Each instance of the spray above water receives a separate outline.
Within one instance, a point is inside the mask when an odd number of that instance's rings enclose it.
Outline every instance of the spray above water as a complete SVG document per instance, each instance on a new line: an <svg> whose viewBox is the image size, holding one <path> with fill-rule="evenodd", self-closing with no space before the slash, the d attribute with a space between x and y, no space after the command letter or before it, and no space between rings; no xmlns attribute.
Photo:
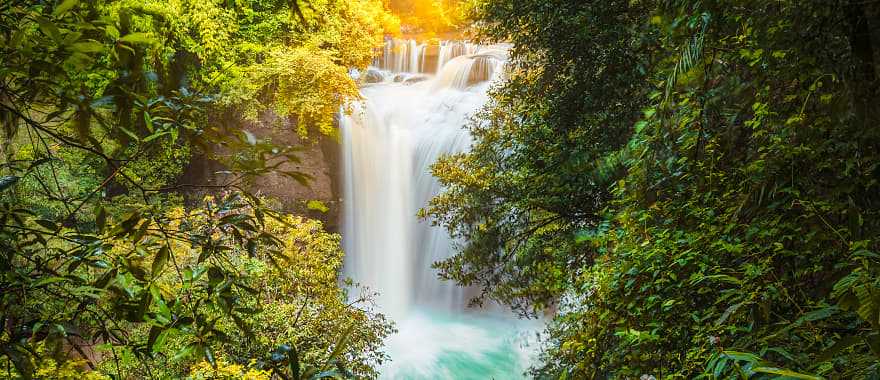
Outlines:
<svg viewBox="0 0 880 380"><path fill-rule="evenodd" d="M343 244L346 250L345 275L379 294L378 307L399 323L400 333L385 342L393 363L383 368L383 377L407 379L438 378L518 378L529 364L521 333L534 330L534 324L517 320L503 313L469 309L466 303L476 289L467 289L439 280L431 264L454 254L454 242L445 231L417 218L417 212L441 191L441 186L430 173L430 166L443 155L467 150L472 141L465 127L472 115L488 100L487 91L492 82L500 77L506 56L504 47L489 47L460 42L446 42L433 46L402 40L388 40L383 56L375 61L370 73L373 83L361 89L365 100L351 114L342 116L344 183ZM426 67L437 67L436 72L426 73Z"/></svg>

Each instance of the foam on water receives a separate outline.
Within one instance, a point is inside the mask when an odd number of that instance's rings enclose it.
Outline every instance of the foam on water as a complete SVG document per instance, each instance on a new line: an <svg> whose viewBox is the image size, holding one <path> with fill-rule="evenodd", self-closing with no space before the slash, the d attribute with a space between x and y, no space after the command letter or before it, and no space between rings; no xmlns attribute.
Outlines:
<svg viewBox="0 0 880 380"><path fill-rule="evenodd" d="M475 314L452 315L447 312L423 308L414 312L399 324L400 333L388 339L386 347L394 360L381 368L382 378L398 380L409 379L522 379L534 354L536 343L535 332L541 325L534 321L514 321L505 317Z"/></svg>

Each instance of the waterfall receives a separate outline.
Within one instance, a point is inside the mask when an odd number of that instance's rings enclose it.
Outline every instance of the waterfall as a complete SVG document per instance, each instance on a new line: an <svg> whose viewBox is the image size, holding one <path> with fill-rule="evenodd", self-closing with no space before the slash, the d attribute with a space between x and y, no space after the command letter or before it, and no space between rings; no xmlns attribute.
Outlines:
<svg viewBox="0 0 880 380"><path fill-rule="evenodd" d="M382 70L392 73L440 73L445 66L458 57L467 56L473 56L488 50L499 50L498 53L503 53L503 47L488 47L464 41L440 41L434 44L421 43L414 40L400 39L387 39L381 51L381 55L373 60L373 67Z"/></svg>
<svg viewBox="0 0 880 380"><path fill-rule="evenodd" d="M421 73L425 72L425 62L428 45L425 43L419 43L415 40L393 39L388 39L383 47L381 56L377 58L373 61L373 66L379 69L385 70L397 73Z"/></svg>
<svg viewBox="0 0 880 380"><path fill-rule="evenodd" d="M438 62L436 72L440 72L445 65L452 59L460 56L476 54L481 47L480 45L462 41L442 41L439 43Z"/></svg>
<svg viewBox="0 0 880 380"><path fill-rule="evenodd" d="M343 139L344 194L343 245L346 252L344 274L371 291L378 291L378 308L400 323L400 333L386 343L393 360L419 368L386 367L382 376L388 378L468 378L465 368L479 368L485 361L494 361L487 373L497 372L499 378L518 377L527 361L522 351L511 348L518 322L512 318L485 310L468 310L466 301L479 289L465 289L439 279L430 264L451 257L455 243L445 230L417 218L417 212L442 190L429 168L441 155L466 151L472 142L465 126L472 115L488 100L487 91L492 81L500 77L506 56L505 47L485 47L462 43L440 43L438 51L438 72L417 82L402 73L416 74L425 67L426 45L414 41L388 40L384 49L385 56L377 60L380 79L362 87L363 100L350 115L342 115L340 123ZM457 370L442 366L445 355L468 358ZM412 375L428 368L436 372Z"/></svg>
<svg viewBox="0 0 880 380"><path fill-rule="evenodd" d="M496 75L500 75L505 58L505 51L498 49L485 49L472 54L456 57L448 61L438 72L437 76L434 81L433 87L436 91L448 88L464 89L475 84L496 79Z"/></svg>
<svg viewBox="0 0 880 380"><path fill-rule="evenodd" d="M393 79L397 75L383 75L385 81L362 89L365 102L357 105L351 115L342 115L341 126L343 134L344 200L343 243L347 252L346 275L380 293L379 305L393 316L404 316L415 303L430 304L452 311L465 310L465 291L453 284L440 282L430 264L452 256L453 242L444 229L416 219L417 212L439 193L440 185L430 172L430 167L441 155L465 151L472 141L464 127L473 113L486 102L489 83L500 75L506 52L501 47L479 48L474 45L461 43L442 43L440 51L448 56L462 52L467 53L450 59L435 76L422 82L411 84ZM389 40L384 51L392 55L383 58L383 62L394 62L393 67L403 70L419 66L424 46L413 41Z"/></svg>

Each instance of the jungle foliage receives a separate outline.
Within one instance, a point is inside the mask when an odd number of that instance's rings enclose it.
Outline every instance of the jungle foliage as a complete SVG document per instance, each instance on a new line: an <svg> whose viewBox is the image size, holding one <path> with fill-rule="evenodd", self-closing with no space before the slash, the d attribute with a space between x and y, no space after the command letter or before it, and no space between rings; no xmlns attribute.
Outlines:
<svg viewBox="0 0 880 380"><path fill-rule="evenodd" d="M637 0L577 1L545 0L477 0L470 12L483 41L513 43L507 79L494 90L489 107L469 126L475 138L472 152L444 157L433 169L447 189L425 212L464 243L455 257L437 264L444 277L485 287L484 296L511 304L526 315L556 307L535 376L545 378L668 378L673 379L880 378L880 119L880 2L856 0L759 1L755 0Z"/></svg>
<svg viewBox="0 0 880 380"><path fill-rule="evenodd" d="M82 1L10 1L0 3L0 122L3 140L0 164L0 378L255 378L305 379L375 377L375 367L386 359L380 343L393 329L385 317L373 311L370 299L349 300L337 280L342 255L338 235L326 233L320 223L280 213L271 201L247 193L241 185L250 178L277 170L280 160L298 162L299 147L275 145L242 128L241 120L269 112L290 120L304 139L315 133L333 134L332 122L339 109L360 95L347 70L367 66L386 29L396 21L378 0ZM201 185L182 181L181 174L193 156L220 161L229 169L229 182L207 186L218 195L184 208L181 192ZM301 172L282 173L305 184L310 178Z"/></svg>

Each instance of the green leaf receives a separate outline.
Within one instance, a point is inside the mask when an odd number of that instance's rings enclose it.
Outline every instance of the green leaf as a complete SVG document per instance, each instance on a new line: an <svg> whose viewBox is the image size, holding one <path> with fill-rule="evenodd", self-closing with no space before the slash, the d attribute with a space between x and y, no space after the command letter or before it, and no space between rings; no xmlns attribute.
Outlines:
<svg viewBox="0 0 880 380"><path fill-rule="evenodd" d="M143 143L147 143L156 139L163 136L170 134L171 133L166 131L164 132L158 132L151 135L143 139Z"/></svg>
<svg viewBox="0 0 880 380"><path fill-rule="evenodd" d="M307 202L307 208L310 210L318 211L322 213L325 213L329 211L329 208L322 202L318 200L311 200Z"/></svg>
<svg viewBox="0 0 880 380"><path fill-rule="evenodd" d="M69 279L62 277L48 277L40 280L31 285L32 288L39 288L50 284L69 281L67 280Z"/></svg>
<svg viewBox="0 0 880 380"><path fill-rule="evenodd" d="M65 35L63 40L62 45L66 45L64 46L70 45L76 42L82 37L82 33L80 32L70 32Z"/></svg>
<svg viewBox="0 0 880 380"><path fill-rule="evenodd" d="M69 50L84 53L100 53L105 50L105 46L97 41L86 41L74 43L68 47Z"/></svg>
<svg viewBox="0 0 880 380"><path fill-rule="evenodd" d="M340 337L335 346L333 350L328 358L328 362L332 362L338 358L346 347L348 342L348 338L354 329L354 324L350 324L345 331Z"/></svg>
<svg viewBox="0 0 880 380"><path fill-rule="evenodd" d="M148 335L147 346L152 347L150 348L154 347L157 340L159 336L163 333L163 329L161 327L157 326L151 326L150 330Z"/></svg>
<svg viewBox="0 0 880 380"><path fill-rule="evenodd" d="M39 219L38 219L34 221L36 223L42 227L45 228L50 231L54 231L58 230L58 226L55 222L47 220Z"/></svg>
<svg viewBox="0 0 880 380"><path fill-rule="evenodd" d="M863 249L862 249L855 251L852 255L855 257L863 257L867 258L880 259L880 254Z"/></svg>
<svg viewBox="0 0 880 380"><path fill-rule="evenodd" d="M123 127L120 127L121 130L134 141L139 142L140 140L138 136L133 132Z"/></svg>
<svg viewBox="0 0 880 380"><path fill-rule="evenodd" d="M197 259L197 262L201 264L203 262L209 258L214 252L214 248L207 246L203 246L200 254Z"/></svg>
<svg viewBox="0 0 880 380"><path fill-rule="evenodd" d="M765 373L783 376L797 379L810 380L823 380L824 378L816 376L804 374L785 369L778 368L774 367L757 367L752 369L755 373Z"/></svg>
<svg viewBox="0 0 880 380"><path fill-rule="evenodd" d="M299 379L301 376L301 366L299 360L299 354L295 345L287 352L288 358L288 363L291 373L295 379Z"/></svg>
<svg viewBox="0 0 880 380"><path fill-rule="evenodd" d="M828 317L837 313L840 310L835 306L830 306L832 307L827 307L817 310L812 311L805 314L796 321L794 325L800 325L806 322L810 322L827 318Z"/></svg>
<svg viewBox="0 0 880 380"><path fill-rule="evenodd" d="M118 275L118 269L114 268L111 270L106 272L92 285L96 288L101 289L105 288L110 282L114 278Z"/></svg>
<svg viewBox="0 0 880 380"><path fill-rule="evenodd" d="M721 354L725 357L736 360L749 362L756 363L761 361L761 359L755 355L750 353L734 351L725 351Z"/></svg>
<svg viewBox="0 0 880 380"><path fill-rule="evenodd" d="M125 260L126 268L130 274L131 273L133 277L140 281L145 282L147 281L147 272L136 263L129 260Z"/></svg>
<svg viewBox="0 0 880 380"><path fill-rule="evenodd" d="M105 229L107 220L107 213L104 207L99 206L97 211L96 220L96 226L98 231L101 232Z"/></svg>
<svg viewBox="0 0 880 380"><path fill-rule="evenodd" d="M154 127L152 119L149 113L144 111L143 116L145 124L145 125L149 132L154 132Z"/></svg>
<svg viewBox="0 0 880 380"><path fill-rule="evenodd" d="M711 275L703 277L697 282L701 282L703 279L710 280L715 280L720 282L724 282L736 285L742 285L742 281L734 277L729 275L720 274L718 275Z"/></svg>
<svg viewBox="0 0 880 380"><path fill-rule="evenodd" d="M157 41L147 33L132 33L124 36L119 39L119 41L137 45L152 45L157 43Z"/></svg>
<svg viewBox="0 0 880 380"><path fill-rule="evenodd" d="M875 357L880 357L880 334L871 334L867 335L864 339L871 351L874 353Z"/></svg>
<svg viewBox="0 0 880 380"><path fill-rule="evenodd" d="M143 221L132 237L132 241L136 243L140 242L146 234L151 224L151 219L144 219Z"/></svg>
<svg viewBox="0 0 880 380"><path fill-rule="evenodd" d="M49 20L41 16L37 16L36 20L39 26L39 29L46 35L50 37L58 44L61 40L60 31L58 27L53 23Z"/></svg>
<svg viewBox="0 0 880 380"><path fill-rule="evenodd" d="M159 249L159 251L154 259L152 263L151 270L152 276L155 277L159 274L164 267L168 260L170 256L170 248L166 245Z"/></svg>
<svg viewBox="0 0 880 380"><path fill-rule="evenodd" d="M31 330L32 330L32 335L36 335L45 324L45 322L43 321L37 321L33 326Z"/></svg>
<svg viewBox="0 0 880 380"><path fill-rule="evenodd" d="M743 302L732 305L726 309L720 317L715 321L715 326L719 326L722 324L741 307L745 304Z"/></svg>
<svg viewBox="0 0 880 380"><path fill-rule="evenodd" d="M182 359L187 358L192 355L192 353L196 350L197 346L196 344L189 344L178 351L171 360L173 362L178 362Z"/></svg>
<svg viewBox="0 0 880 380"><path fill-rule="evenodd" d="M113 25L109 25L105 27L105 32L107 36L115 40L119 38L120 34L119 30L114 26Z"/></svg>
<svg viewBox="0 0 880 380"><path fill-rule="evenodd" d="M79 0L66 0L56 7L52 13L53 16L56 17L62 15L71 9L79 3Z"/></svg>
<svg viewBox="0 0 880 380"><path fill-rule="evenodd" d="M329 378L332 379L345 379L346 375L338 370L333 369L333 370L324 371L316 374L309 379L314 380L320 380Z"/></svg>
<svg viewBox="0 0 880 380"><path fill-rule="evenodd" d="M89 55L79 52L73 52L64 62L65 65L69 65L78 70L83 70L85 69L94 62L94 59Z"/></svg>
<svg viewBox="0 0 880 380"><path fill-rule="evenodd" d="M105 96L91 102L90 105L91 108L112 108L114 104L114 96Z"/></svg>
<svg viewBox="0 0 880 380"><path fill-rule="evenodd" d="M16 176L2 176L4 177L0 177L0 191L3 191L8 188L17 183L20 179L20 177Z"/></svg>
<svg viewBox="0 0 880 380"><path fill-rule="evenodd" d="M158 353L164 350L165 343L169 334L170 334L170 330L164 330L160 332L151 346L152 351Z"/></svg>

